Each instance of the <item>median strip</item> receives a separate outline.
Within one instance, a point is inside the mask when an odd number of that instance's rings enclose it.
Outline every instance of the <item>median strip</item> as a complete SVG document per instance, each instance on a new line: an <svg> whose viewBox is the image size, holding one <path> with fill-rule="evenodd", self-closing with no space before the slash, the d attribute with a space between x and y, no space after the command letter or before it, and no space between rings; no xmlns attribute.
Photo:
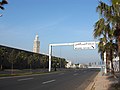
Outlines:
<svg viewBox="0 0 120 90"><path fill-rule="evenodd" d="M48 80L50 81L46 81L41 84L44 84L50 83L55 81L57 80L55 80Z"/></svg>
<svg viewBox="0 0 120 90"><path fill-rule="evenodd" d="M34 79L35 78L26 78L22 79L18 79L17 81L22 81Z"/></svg>

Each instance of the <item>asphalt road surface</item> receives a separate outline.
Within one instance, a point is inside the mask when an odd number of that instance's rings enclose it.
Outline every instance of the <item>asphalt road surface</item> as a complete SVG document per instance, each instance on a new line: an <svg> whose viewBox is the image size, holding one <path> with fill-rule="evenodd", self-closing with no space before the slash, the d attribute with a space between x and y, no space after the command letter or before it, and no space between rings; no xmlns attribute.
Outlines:
<svg viewBox="0 0 120 90"><path fill-rule="evenodd" d="M18 77L4 78L0 78L0 90L84 90L89 84L97 74L99 72L96 70L87 69L83 69L81 70L69 70L62 72L55 73L42 75L38 75L28 76Z"/></svg>

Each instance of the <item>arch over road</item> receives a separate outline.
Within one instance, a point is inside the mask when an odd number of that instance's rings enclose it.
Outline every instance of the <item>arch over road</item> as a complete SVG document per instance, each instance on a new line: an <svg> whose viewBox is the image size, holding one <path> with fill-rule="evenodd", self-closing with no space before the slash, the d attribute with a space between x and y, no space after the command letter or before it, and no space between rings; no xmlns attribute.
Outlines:
<svg viewBox="0 0 120 90"><path fill-rule="evenodd" d="M52 51L52 47L59 46L74 46L74 49L96 49L96 44L100 43L98 42L93 41L91 42L79 42L69 43L65 43L53 44L49 44L49 72L51 72L51 61ZM106 53L104 53L104 57L105 67L105 72L104 70L105 74L107 72L106 67Z"/></svg>

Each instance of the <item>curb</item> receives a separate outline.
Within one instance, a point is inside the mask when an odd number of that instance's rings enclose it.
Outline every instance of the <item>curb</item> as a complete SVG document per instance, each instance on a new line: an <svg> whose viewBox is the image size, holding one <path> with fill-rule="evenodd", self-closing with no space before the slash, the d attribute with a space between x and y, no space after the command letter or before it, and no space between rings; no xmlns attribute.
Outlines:
<svg viewBox="0 0 120 90"><path fill-rule="evenodd" d="M15 78L22 77L35 76L44 75L51 74L60 73L58 72L50 72L52 73L47 72L49 73L44 73L36 74L24 75L16 76L12 76L0 77L0 81L2 79Z"/></svg>
<svg viewBox="0 0 120 90"><path fill-rule="evenodd" d="M96 76L92 82L91 80L91 82L85 90L94 90L95 83L99 74L101 73L99 72Z"/></svg>

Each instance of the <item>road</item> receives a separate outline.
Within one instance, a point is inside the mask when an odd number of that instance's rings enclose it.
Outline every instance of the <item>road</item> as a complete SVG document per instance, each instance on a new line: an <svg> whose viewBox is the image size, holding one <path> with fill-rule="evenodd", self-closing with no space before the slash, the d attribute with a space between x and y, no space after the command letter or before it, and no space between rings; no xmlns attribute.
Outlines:
<svg viewBox="0 0 120 90"><path fill-rule="evenodd" d="M84 90L89 84L92 79L93 81L93 78L97 75L98 71L89 69L84 69L80 70L70 70L62 72L55 73L42 75L25 76L21 77L4 78L0 78L0 90Z"/></svg>

